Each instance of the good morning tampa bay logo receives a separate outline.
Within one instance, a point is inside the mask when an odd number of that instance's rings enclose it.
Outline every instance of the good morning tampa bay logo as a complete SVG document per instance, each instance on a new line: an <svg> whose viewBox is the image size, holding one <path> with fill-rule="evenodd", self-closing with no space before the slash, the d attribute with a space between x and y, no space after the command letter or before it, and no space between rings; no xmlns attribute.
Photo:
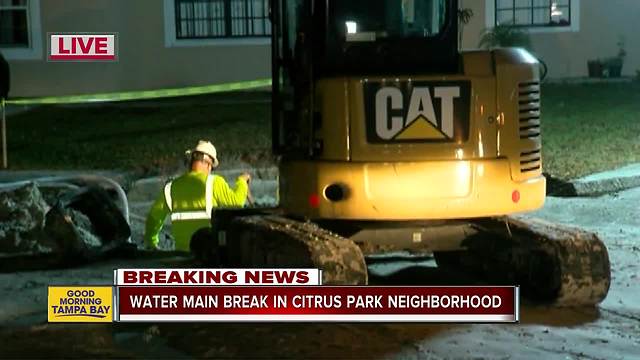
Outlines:
<svg viewBox="0 0 640 360"><path fill-rule="evenodd" d="M424 81L399 81L397 82L368 82L364 84L366 126L367 130L367 141L371 143L467 141L469 132L470 92L470 83L466 81L448 81L444 82Z"/></svg>
<svg viewBox="0 0 640 360"><path fill-rule="evenodd" d="M49 322L111 322L113 319L113 293L111 287L63 287L51 286L49 289L49 311L48 318Z"/></svg>

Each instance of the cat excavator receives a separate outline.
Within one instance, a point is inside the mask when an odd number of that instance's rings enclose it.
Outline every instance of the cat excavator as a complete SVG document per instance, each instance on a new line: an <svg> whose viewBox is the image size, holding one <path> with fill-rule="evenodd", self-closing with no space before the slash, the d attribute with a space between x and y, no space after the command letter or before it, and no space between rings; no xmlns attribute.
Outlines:
<svg viewBox="0 0 640 360"><path fill-rule="evenodd" d="M431 252L442 271L466 271L484 275L491 284L519 284L525 297L560 306L593 305L605 299L610 283L610 266L606 245L593 233L520 215L543 207L546 187L542 169L540 62L526 50L519 48L459 51L458 0L270 0L272 63L272 141L274 154L279 157L279 206L272 209L216 209L212 213L213 240L225 254L225 265L243 267L310 267L322 269L324 284L368 284L366 256L400 250Z"/></svg>

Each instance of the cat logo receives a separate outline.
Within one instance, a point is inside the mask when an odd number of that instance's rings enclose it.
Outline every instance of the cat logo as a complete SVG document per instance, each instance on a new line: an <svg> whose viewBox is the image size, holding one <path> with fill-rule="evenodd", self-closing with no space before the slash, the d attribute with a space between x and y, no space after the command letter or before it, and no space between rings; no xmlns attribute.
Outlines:
<svg viewBox="0 0 640 360"><path fill-rule="evenodd" d="M366 111L367 123L367 140L371 143L416 142L431 142L464 141L468 138L470 82L458 81L450 82L406 82L389 84L371 83L365 84Z"/></svg>

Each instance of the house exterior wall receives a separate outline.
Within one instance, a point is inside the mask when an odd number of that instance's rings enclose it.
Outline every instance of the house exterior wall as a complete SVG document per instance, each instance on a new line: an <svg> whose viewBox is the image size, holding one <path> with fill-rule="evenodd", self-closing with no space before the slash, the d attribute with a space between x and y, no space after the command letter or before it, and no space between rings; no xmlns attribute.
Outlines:
<svg viewBox="0 0 640 360"><path fill-rule="evenodd" d="M270 46L267 38L250 41L228 39L197 43L201 40L190 41L190 45L170 45L165 38L165 13L167 6L172 4L173 0L55 0L30 0L39 2L40 12L40 33L43 49L41 55L35 59L13 59L9 56L12 80L11 97L78 94L191 86L266 78L270 76ZM47 32L118 32L118 62L47 62Z"/></svg>
<svg viewBox="0 0 640 360"><path fill-rule="evenodd" d="M265 78L270 75L270 49L268 39L245 40L188 41L186 45L176 44L167 33L166 23L173 21L170 12L174 0L29 0L37 5L39 21L35 27L40 39L40 53L29 59L17 59L9 57L12 79L11 97L78 94L191 86ZM625 40L627 54L622 75L633 76L640 67L640 42L636 37L640 15L640 0L571 0L578 13L579 27L569 30L545 32L531 29L532 51L549 65L549 78L581 77L587 75L587 60L614 56L618 50L616 43L622 36ZM47 32L119 32L119 62L70 63L46 61ZM474 15L470 23L463 28L462 49L477 49L482 33L494 23L492 15L494 0L460 0L461 7L472 8Z"/></svg>
<svg viewBox="0 0 640 360"><path fill-rule="evenodd" d="M549 68L549 78L583 77L588 75L587 64L588 60L615 56L618 52L617 43L621 37L625 40L625 48L627 52L623 68L623 76L632 76L636 74L636 70L640 70L640 42L637 37L637 33L640 28L637 23L640 19L640 0L572 0L572 6L578 9L579 19L579 27L573 31L553 31L549 29L529 31L532 44L532 51L546 62ZM462 48L467 49L477 48L482 34L493 22L492 13L494 0L461 0L461 7L473 9L474 16L469 24L464 27Z"/></svg>

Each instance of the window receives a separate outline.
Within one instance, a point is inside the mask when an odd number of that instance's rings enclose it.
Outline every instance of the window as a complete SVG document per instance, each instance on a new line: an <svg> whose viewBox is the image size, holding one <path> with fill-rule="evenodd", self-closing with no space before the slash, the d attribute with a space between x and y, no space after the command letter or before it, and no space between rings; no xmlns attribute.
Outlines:
<svg viewBox="0 0 640 360"><path fill-rule="evenodd" d="M571 0L495 0L495 25L502 25L522 27L572 27L572 11Z"/></svg>
<svg viewBox="0 0 640 360"><path fill-rule="evenodd" d="M405 0L401 1L393 0L389 1L353 0L346 1L340 0L329 6L332 10L331 18L337 33L345 36L347 41L374 41L385 38L414 38L435 37L442 31L446 17L446 0Z"/></svg>
<svg viewBox="0 0 640 360"><path fill-rule="evenodd" d="M27 0L0 0L0 47L5 48L28 47L30 46L29 25L29 14Z"/></svg>
<svg viewBox="0 0 640 360"><path fill-rule="evenodd" d="M40 0L0 0L0 51L6 59L13 60L34 60L42 58L43 48L40 17Z"/></svg>
<svg viewBox="0 0 640 360"><path fill-rule="evenodd" d="M175 39L201 39L226 38L268 37L271 33L271 26L268 16L268 6L269 0L175 0Z"/></svg>

